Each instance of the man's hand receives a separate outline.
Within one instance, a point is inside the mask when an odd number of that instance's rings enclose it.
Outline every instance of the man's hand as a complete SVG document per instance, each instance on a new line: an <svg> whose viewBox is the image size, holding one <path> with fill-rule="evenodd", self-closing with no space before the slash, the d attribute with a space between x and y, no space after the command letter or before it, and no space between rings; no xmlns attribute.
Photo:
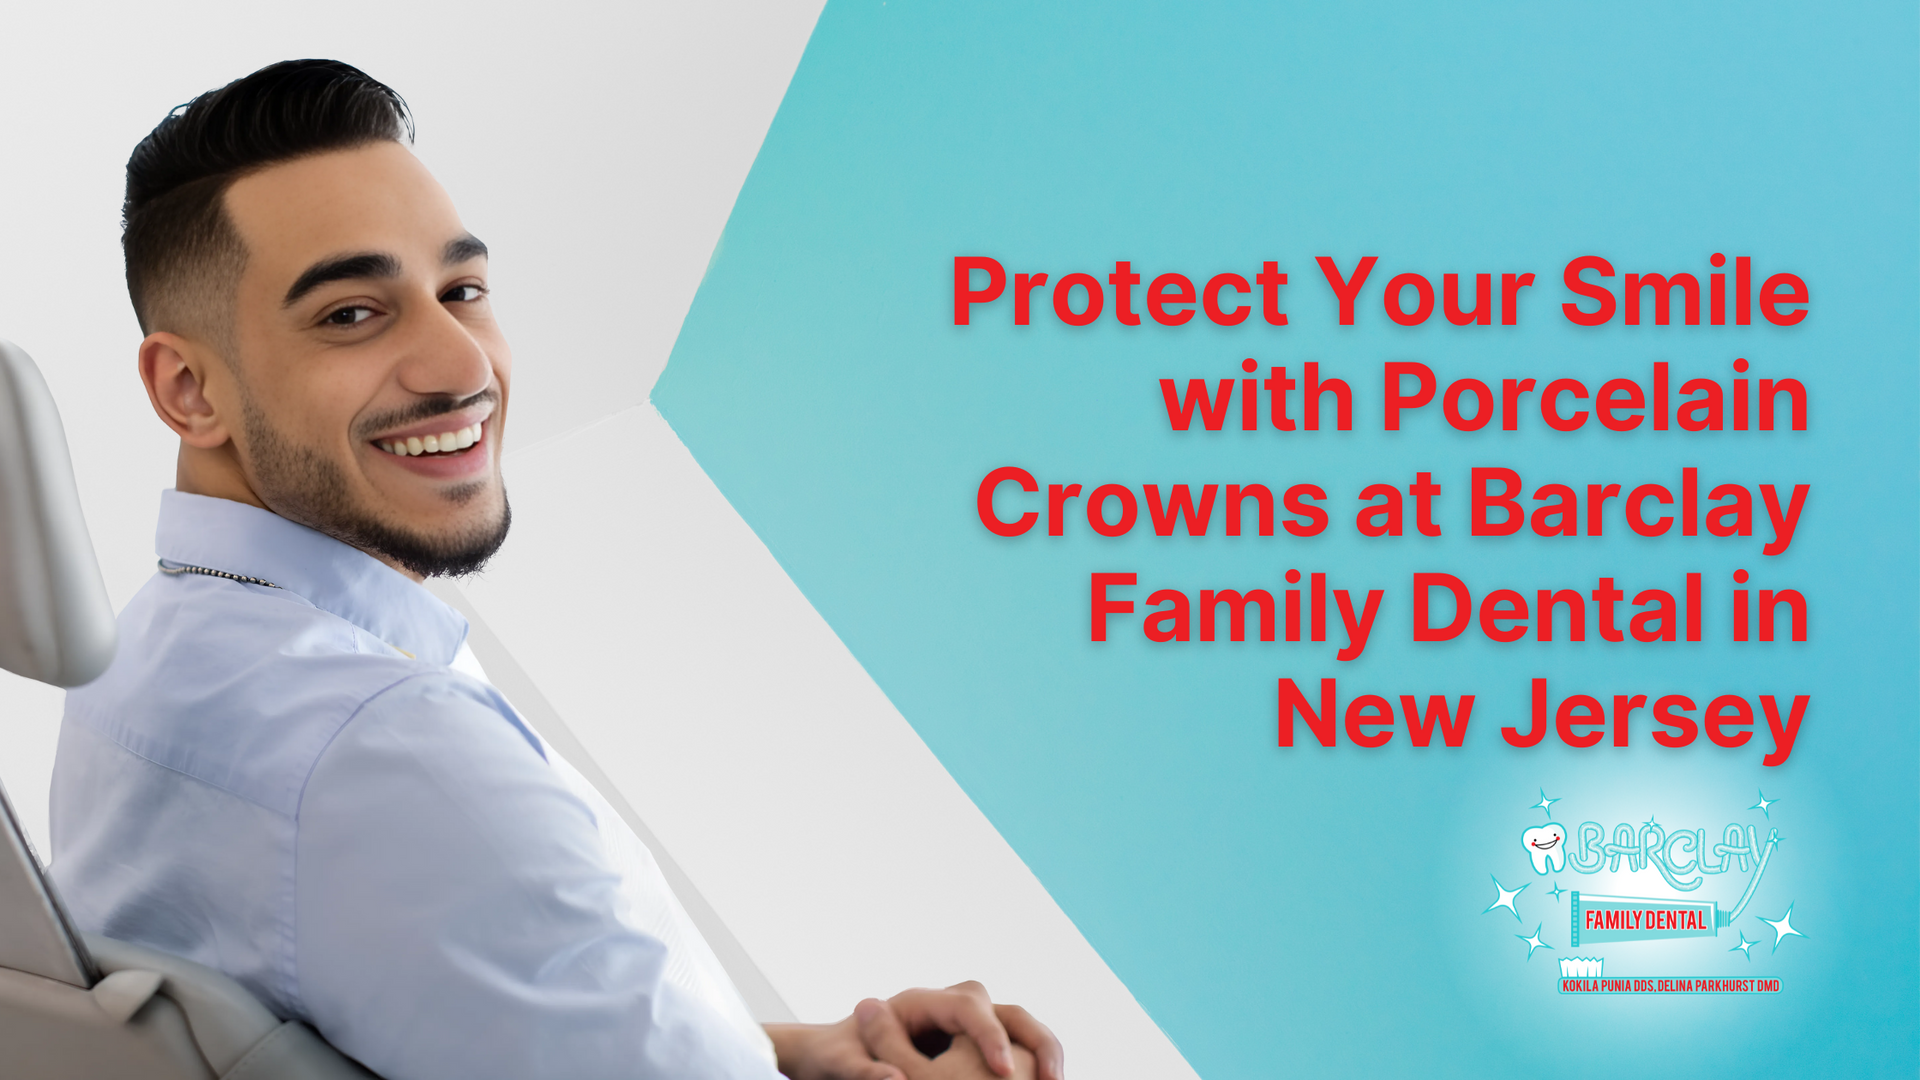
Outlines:
<svg viewBox="0 0 1920 1080"><path fill-rule="evenodd" d="M800 1024L763 1024L775 1045L778 1067L783 1075L793 1080L909 1080L900 1068L875 1059L862 1038L856 1014L836 1024L824 1025Z"/></svg>
<svg viewBox="0 0 1920 1080"><path fill-rule="evenodd" d="M1001 1080L1001 1075L990 1069L976 1042L964 1035L940 1037L949 1044L930 1057L922 1054L884 1003L870 998L851 1017L832 1025L770 1024L765 1027L775 1043L780 1071L791 1080ZM1024 1047L1014 1046L1010 1052L1012 1068L1006 1080L1036 1080L1035 1058ZM886 1049L871 1052L865 1037L868 1030ZM875 1059L883 1053L887 1060Z"/></svg>
<svg viewBox="0 0 1920 1080"><path fill-rule="evenodd" d="M986 1066L990 1077L1036 1076L1037 1080L1064 1080L1064 1052L1053 1033L1019 1006L992 1003L981 983L967 981L942 990L909 989L884 1002L873 999L861 1002L855 1013L862 1039L873 1056L906 1069L909 1080L920 1080L917 1070L930 1060L921 1049L934 1050L933 1064L949 1057L936 1046L950 1038L957 1046L964 1036L967 1044L962 1055ZM941 1073L928 1075L966 1075Z"/></svg>
<svg viewBox="0 0 1920 1080"><path fill-rule="evenodd" d="M888 1052L901 1055L907 1080L1000 1080L999 1075L989 1069L978 1045L966 1035L951 1036L946 1048L933 1057L923 1057L912 1042L897 1044ZM1006 1080L1036 1080L1035 1057L1024 1048L1016 1045L1011 1050L1012 1069Z"/></svg>
<svg viewBox="0 0 1920 1080"><path fill-rule="evenodd" d="M775 1044L779 1069L791 1080L1064 1080L1063 1050L1047 1028L1017 1006L992 1004L981 984L969 981L943 990L917 989L905 991L886 1001L868 999L860 1002L852 1016L831 1025L769 1024L764 1026Z"/></svg>

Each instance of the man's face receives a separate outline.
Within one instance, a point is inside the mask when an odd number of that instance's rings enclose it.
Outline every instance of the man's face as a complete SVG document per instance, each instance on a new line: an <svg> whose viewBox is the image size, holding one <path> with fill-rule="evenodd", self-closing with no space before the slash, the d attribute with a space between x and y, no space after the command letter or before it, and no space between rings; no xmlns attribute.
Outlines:
<svg viewBox="0 0 1920 1080"><path fill-rule="evenodd" d="M475 570L504 538L508 515L499 461L512 359L487 300L486 249L467 233L445 192L409 150L397 143L384 142L280 164L235 182L226 195L226 210L248 253L238 286L228 350L235 378L228 409L236 453L252 487L271 510L425 575Z"/></svg>

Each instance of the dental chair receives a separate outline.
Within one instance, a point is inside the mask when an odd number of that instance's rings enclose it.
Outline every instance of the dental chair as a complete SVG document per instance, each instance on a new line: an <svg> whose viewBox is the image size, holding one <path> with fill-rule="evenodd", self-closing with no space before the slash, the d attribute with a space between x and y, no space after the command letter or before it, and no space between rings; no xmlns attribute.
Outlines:
<svg viewBox="0 0 1920 1080"><path fill-rule="evenodd" d="M371 1080L373 1075L342 1055L301 1022L279 1020L237 982L207 967L132 944L76 931L0 786L0 1075L12 1080L107 1080L126 1076L159 1080ZM45 383L26 353L0 340L0 668L63 688L85 684L106 670L115 650L115 624L82 516L61 423Z"/></svg>

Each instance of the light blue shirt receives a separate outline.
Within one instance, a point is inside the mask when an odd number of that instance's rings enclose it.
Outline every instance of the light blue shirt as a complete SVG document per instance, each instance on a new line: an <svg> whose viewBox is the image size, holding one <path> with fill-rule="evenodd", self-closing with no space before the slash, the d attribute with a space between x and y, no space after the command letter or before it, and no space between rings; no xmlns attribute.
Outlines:
<svg viewBox="0 0 1920 1080"><path fill-rule="evenodd" d="M484 680L464 673L466 620L411 580L360 551L269 512L232 501L165 492L156 547L163 560L265 580L278 589L195 574L155 575L120 615L120 652L104 677L69 693L52 785L52 876L81 928L184 956L232 975L283 1017L306 1020L333 1044L389 1080L508 1078L775 1077L769 1044L633 833Z"/></svg>

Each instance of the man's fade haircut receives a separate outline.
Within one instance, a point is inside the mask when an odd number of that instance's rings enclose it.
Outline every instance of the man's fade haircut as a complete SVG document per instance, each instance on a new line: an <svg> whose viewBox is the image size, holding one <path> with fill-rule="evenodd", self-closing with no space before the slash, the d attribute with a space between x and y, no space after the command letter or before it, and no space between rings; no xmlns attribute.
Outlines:
<svg viewBox="0 0 1920 1080"><path fill-rule="evenodd" d="M302 157L384 141L412 141L415 125L401 95L353 66L334 60L305 59L277 62L176 108L136 146L128 162L123 218L123 245L129 294L143 334L161 331L224 337L230 325L230 305L246 260L245 246L225 210L224 195L233 183L252 172Z"/></svg>

